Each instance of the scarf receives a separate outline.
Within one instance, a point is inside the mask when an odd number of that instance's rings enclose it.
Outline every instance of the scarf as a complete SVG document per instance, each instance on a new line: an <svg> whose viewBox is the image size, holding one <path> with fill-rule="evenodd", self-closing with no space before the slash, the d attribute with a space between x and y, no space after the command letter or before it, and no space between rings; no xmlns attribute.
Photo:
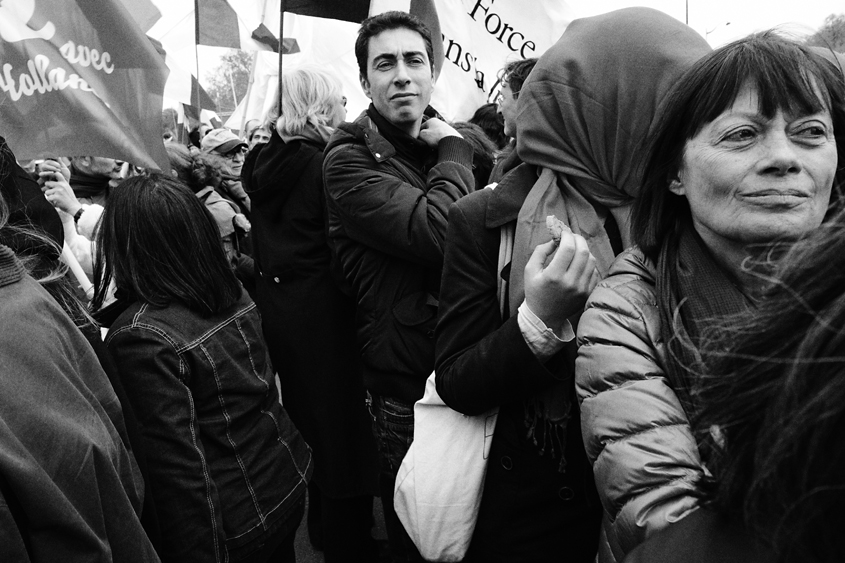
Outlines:
<svg viewBox="0 0 845 563"><path fill-rule="evenodd" d="M108 189L111 176L92 175L79 170L71 161L71 174L70 183L77 198L91 198L103 194Z"/></svg>
<svg viewBox="0 0 845 563"><path fill-rule="evenodd" d="M552 239L546 225L546 216L554 215L566 223L573 232L583 236L596 259L597 268L602 277L606 275L615 257L614 249L599 210L585 198L566 176L544 168L520 209L515 228L508 294L510 314L515 315L524 298L524 268L535 247ZM539 446L542 455L549 446L554 457L556 447L561 455L560 471L564 471L566 462L563 456L567 424L572 415L572 404L574 389L572 374L565 380L559 382L525 402L525 422L528 436ZM543 424L543 444L537 442L537 424ZM572 318L573 327L577 326L577 318Z"/></svg>
<svg viewBox="0 0 845 563"><path fill-rule="evenodd" d="M399 129L384 118L371 103L366 112L378 132L393 145L398 155L422 172L436 157L437 151L418 138L414 138Z"/></svg>
<svg viewBox="0 0 845 563"><path fill-rule="evenodd" d="M616 224L623 247L631 244L629 211L639 188L639 166L645 155L645 139L667 93L682 74L699 58L711 50L705 41L691 29L663 13L648 8L631 8L573 21L558 42L540 58L520 92L517 111L517 155L522 161L537 166L542 173L521 208L516 224L509 296L512 311L524 300L523 269L535 246L550 239L545 224L546 215L555 215L586 240L602 277L606 274L614 258L614 249L604 224ZM563 449L566 424L571 415L574 387L571 377L526 402L526 425L533 436L540 420Z"/></svg>
<svg viewBox="0 0 845 563"><path fill-rule="evenodd" d="M678 235L666 237L658 257L656 287L661 324L661 334L668 350L666 374L688 417L692 418L697 411L692 391L697 374L702 373L703 367L699 346L705 331L721 318L738 313L753 306L753 301L743 293L721 266L716 262L691 224L680 227Z"/></svg>
<svg viewBox="0 0 845 563"><path fill-rule="evenodd" d="M588 200L608 209L619 224L624 245L630 246L627 212L640 190L640 165L646 158L647 137L670 90L688 68L711 49L701 36L684 24L656 10L638 7L619 10L593 17L574 20L556 44L541 57L520 91L517 110L517 152L522 161L567 175Z"/></svg>

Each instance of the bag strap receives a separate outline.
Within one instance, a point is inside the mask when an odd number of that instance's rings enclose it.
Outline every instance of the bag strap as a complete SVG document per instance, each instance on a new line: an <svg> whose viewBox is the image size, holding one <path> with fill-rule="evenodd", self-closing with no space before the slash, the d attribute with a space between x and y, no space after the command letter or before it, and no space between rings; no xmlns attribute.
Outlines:
<svg viewBox="0 0 845 563"><path fill-rule="evenodd" d="M498 294L501 318L504 320L509 312L508 309L508 281L502 277L503 270L511 263L513 253L515 226L515 222L510 222L500 227L500 239L497 272L497 278Z"/></svg>

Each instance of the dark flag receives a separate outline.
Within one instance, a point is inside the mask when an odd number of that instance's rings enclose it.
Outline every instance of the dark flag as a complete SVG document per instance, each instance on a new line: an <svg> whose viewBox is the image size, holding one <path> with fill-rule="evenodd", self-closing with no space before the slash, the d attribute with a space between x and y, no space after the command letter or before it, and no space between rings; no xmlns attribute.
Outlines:
<svg viewBox="0 0 845 563"><path fill-rule="evenodd" d="M168 71L163 61L141 29L119 0L25 0L17 2L0 2L0 130L19 159L65 156L101 156L122 159L143 167L168 169L168 162L161 136L162 95Z"/></svg>

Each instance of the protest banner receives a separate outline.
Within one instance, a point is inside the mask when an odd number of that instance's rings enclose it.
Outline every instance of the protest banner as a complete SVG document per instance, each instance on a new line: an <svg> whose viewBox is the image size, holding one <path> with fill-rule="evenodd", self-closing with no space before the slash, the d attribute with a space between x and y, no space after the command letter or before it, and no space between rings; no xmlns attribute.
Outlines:
<svg viewBox="0 0 845 563"><path fill-rule="evenodd" d="M530 57L538 57L556 42L574 15L568 3L555 0L538 0L528 3L515 0L429 0L439 22L440 42L434 42L442 48L442 66L430 104L448 120L466 120L480 105L494 100L499 90L498 72L508 61ZM300 53L283 57L283 67L292 69L304 64L315 64L330 71L341 80L344 93L348 97L349 120L354 119L369 103L360 86L358 66L354 54L354 45L359 23L313 17L290 13L285 18L285 37L296 37L301 49ZM258 118L273 105L268 99L277 96L278 69L273 67L275 57L266 53L258 53L255 82L248 102L244 100L226 124L235 128L244 119L243 110L248 107L247 119ZM395 9L408 11L414 8L420 13L422 7L413 0L372 0L365 2L369 15ZM270 10L280 0L268 0ZM321 15L328 15L324 6Z"/></svg>
<svg viewBox="0 0 845 563"><path fill-rule="evenodd" d="M0 5L0 119L3 135L19 159L65 156L103 156L129 161L138 166L167 169L168 163L161 136L162 95L167 74L164 62L142 30L119 0L4 0Z"/></svg>

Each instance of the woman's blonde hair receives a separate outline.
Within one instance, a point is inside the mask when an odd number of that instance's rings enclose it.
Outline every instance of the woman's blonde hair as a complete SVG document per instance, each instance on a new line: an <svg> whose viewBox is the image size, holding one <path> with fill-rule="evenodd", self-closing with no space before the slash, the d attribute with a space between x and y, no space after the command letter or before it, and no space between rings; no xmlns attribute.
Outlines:
<svg viewBox="0 0 845 563"><path fill-rule="evenodd" d="M282 77L281 114L276 121L275 126L278 133L282 136L290 136L299 135L309 124L314 127L331 125L332 116L335 112L337 104L341 103L343 97L339 81L332 75L316 67L304 66L284 73Z"/></svg>

